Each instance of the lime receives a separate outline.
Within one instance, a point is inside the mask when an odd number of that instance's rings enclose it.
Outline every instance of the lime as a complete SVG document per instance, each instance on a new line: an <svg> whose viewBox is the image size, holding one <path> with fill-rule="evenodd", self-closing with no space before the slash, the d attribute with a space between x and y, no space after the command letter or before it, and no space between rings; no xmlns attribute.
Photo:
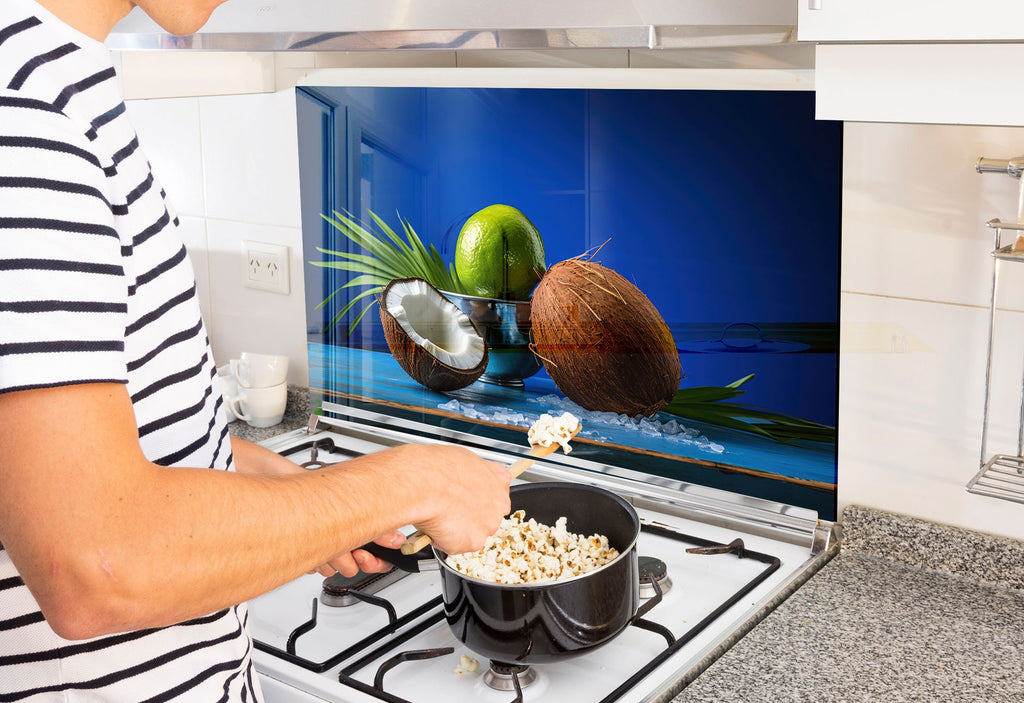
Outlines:
<svg viewBox="0 0 1024 703"><path fill-rule="evenodd" d="M460 232L455 248L455 270L466 291L471 294L483 297L508 300L526 300L545 271L545 257L543 241L536 227L521 211L509 205L493 204L479 211L467 219Z"/></svg>

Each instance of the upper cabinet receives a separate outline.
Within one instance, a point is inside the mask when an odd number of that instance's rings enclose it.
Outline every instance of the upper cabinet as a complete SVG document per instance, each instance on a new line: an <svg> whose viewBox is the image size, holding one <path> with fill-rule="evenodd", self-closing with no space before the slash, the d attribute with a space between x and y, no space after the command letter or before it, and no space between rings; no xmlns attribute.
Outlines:
<svg viewBox="0 0 1024 703"><path fill-rule="evenodd" d="M1014 41L1024 40L1024 3L1019 0L987 0L969 3L959 0L904 0L897 2L882 0L798 0L798 37L799 41L832 42Z"/></svg>
<svg viewBox="0 0 1024 703"><path fill-rule="evenodd" d="M820 119L851 121L1024 126L1024 91L1018 90L1024 58L1024 3L1019 0L986 0L976 3L948 0L798 0L798 41L816 44L815 59L816 116Z"/></svg>

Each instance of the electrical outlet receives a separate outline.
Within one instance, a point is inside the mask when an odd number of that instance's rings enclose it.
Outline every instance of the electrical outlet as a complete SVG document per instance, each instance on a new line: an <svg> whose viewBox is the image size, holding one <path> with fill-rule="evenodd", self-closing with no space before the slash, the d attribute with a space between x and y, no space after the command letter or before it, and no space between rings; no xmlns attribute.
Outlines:
<svg viewBox="0 0 1024 703"><path fill-rule="evenodd" d="M288 295L290 291L289 262L289 247L280 245L242 240L242 258L243 282L246 287L270 291Z"/></svg>

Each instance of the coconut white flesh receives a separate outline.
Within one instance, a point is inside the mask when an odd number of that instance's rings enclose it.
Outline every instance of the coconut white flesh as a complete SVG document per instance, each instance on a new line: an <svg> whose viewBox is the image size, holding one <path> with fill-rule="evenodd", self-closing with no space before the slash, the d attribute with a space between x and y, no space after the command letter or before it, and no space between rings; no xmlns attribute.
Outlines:
<svg viewBox="0 0 1024 703"><path fill-rule="evenodd" d="M414 342L419 345L440 362L457 369L470 369L479 364L483 357L485 348L484 341L473 326L468 316L453 303L423 281L410 281L395 286L390 290L386 308Z"/></svg>

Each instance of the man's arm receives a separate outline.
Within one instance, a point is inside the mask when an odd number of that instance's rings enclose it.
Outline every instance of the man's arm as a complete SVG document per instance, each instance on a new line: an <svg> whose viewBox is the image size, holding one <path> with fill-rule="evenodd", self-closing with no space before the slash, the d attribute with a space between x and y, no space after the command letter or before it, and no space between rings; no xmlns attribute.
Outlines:
<svg viewBox="0 0 1024 703"><path fill-rule="evenodd" d="M241 473L256 475L290 475L303 473L307 471L296 464L263 447L243 439L232 436L231 441L232 452L235 470ZM315 570L325 577L331 576L337 571L348 577L354 576L360 570L370 573L382 572L392 568L389 564L362 549L337 555L330 563L322 565ZM404 543L405 537L401 532L393 531L379 537L376 541L383 546L390 548L398 548Z"/></svg>
<svg viewBox="0 0 1024 703"><path fill-rule="evenodd" d="M509 508L507 470L464 449L435 445L401 446L317 471L278 476L156 466L145 459L139 448L134 413L124 385L88 384L0 394L0 538L51 626L64 637L76 638L176 623L255 597L407 523L430 534L439 547L453 553L479 548Z"/></svg>

